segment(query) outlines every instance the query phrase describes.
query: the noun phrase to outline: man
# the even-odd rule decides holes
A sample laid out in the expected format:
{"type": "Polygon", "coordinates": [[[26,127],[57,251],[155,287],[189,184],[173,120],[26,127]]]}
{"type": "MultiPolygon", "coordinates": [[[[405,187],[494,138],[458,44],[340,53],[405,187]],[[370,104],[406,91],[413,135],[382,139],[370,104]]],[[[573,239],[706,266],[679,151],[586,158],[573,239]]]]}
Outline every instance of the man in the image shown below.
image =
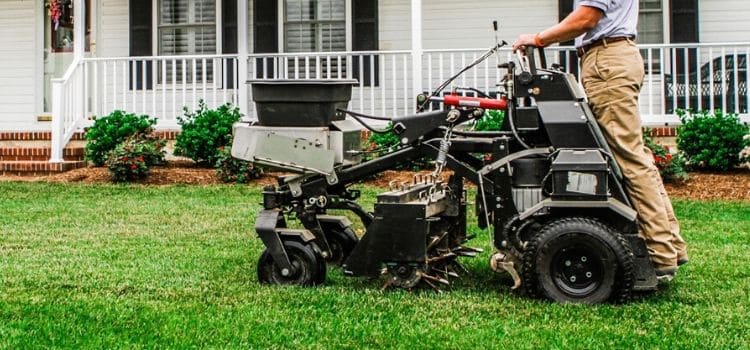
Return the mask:
{"type": "Polygon", "coordinates": [[[651,154],[642,141],[642,130],[638,108],[638,98],[644,77],[644,66],[642,58],[634,43],[639,9],[639,0],[577,0],[573,12],[559,23],[536,34],[522,34],[513,45],[514,51],[529,46],[543,47],[553,43],[576,39],[576,46],[581,62],[582,83],[593,112],[623,173],[630,199],[639,215],[640,232],[645,239],[659,281],[671,281],[674,277],[678,266],[688,261],[686,245],[680,234],[678,223],[651,154]]]}

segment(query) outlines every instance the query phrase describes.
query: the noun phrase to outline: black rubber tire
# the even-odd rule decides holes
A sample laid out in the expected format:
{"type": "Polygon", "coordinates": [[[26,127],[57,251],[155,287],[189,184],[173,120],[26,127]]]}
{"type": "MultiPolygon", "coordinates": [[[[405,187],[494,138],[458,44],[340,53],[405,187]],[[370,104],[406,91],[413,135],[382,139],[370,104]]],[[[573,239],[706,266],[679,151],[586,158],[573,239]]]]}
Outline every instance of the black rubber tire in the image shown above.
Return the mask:
{"type": "Polygon", "coordinates": [[[326,269],[325,264],[313,246],[309,244],[305,244],[295,241],[285,241],[283,244],[289,258],[296,270],[291,276],[283,276],[280,269],[273,259],[267,248],[260,256],[257,268],[257,275],[260,283],[265,284],[287,285],[312,286],[321,284],[325,281],[326,275],[326,269]]]}
{"type": "Polygon", "coordinates": [[[352,229],[349,227],[342,228],[336,224],[325,225],[321,228],[323,229],[328,243],[331,250],[331,255],[326,260],[327,263],[338,266],[342,265],[351,253],[358,242],[358,238],[352,229]]]}
{"type": "Polygon", "coordinates": [[[630,299],[634,283],[634,258],[630,247],[621,234],[595,219],[579,217],[571,217],[548,222],[530,242],[523,256],[523,281],[527,294],[533,297],[545,297],[556,302],[596,304],[605,302],[624,303],[630,299]]]}

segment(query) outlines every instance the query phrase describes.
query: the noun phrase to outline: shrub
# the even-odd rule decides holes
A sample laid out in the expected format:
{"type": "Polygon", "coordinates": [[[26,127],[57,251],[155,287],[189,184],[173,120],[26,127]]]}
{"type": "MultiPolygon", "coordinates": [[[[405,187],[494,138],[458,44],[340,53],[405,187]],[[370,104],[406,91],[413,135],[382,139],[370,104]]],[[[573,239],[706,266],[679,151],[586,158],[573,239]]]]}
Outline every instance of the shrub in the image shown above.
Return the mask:
{"type": "Polygon", "coordinates": [[[138,133],[149,133],[157,120],[146,115],[137,115],[117,110],[104,117],[96,119],[93,125],[86,130],[86,137],[87,143],[85,149],[85,159],[97,166],[103,166],[107,158],[108,153],[114,149],[119,144],[129,137],[138,133]]]}
{"type": "Polygon", "coordinates": [[[475,122],[473,129],[476,131],[497,131],[501,130],[502,124],[504,120],[504,112],[500,110],[487,110],[483,116],[475,122]]]}
{"type": "Polygon", "coordinates": [[[393,124],[389,121],[385,129],[388,132],[384,133],[373,133],[369,136],[368,141],[369,145],[366,147],[369,151],[384,152],[388,152],[392,151],[400,145],[400,140],[398,136],[392,131],[393,124]]]}
{"type": "Polygon", "coordinates": [[[231,157],[231,152],[229,147],[224,147],[219,150],[216,164],[215,164],[217,176],[225,183],[233,182],[240,183],[248,183],[250,180],[259,178],[262,173],[262,169],[258,168],[251,162],[231,157]]]}
{"type": "Polygon", "coordinates": [[[113,181],[120,182],[136,181],[147,177],[151,166],[153,165],[164,164],[165,149],[166,141],[155,137],[149,134],[139,133],[128,138],[124,141],[116,146],[109,154],[106,162],[113,181]]]}
{"type": "Polygon", "coordinates": [[[746,145],[739,155],[740,161],[744,163],[749,169],[750,167],[750,134],[743,136],[743,140],[745,141],[745,145],[746,145]]]}
{"type": "Polygon", "coordinates": [[[218,109],[208,109],[204,101],[200,101],[199,109],[192,113],[185,108],[183,117],[178,117],[178,122],[181,126],[182,131],[177,137],[175,145],[175,154],[188,157],[200,164],[206,166],[215,164],[219,156],[219,149],[229,144],[231,139],[232,125],[241,119],[240,110],[230,104],[221,105],[218,109]]]}
{"type": "MultiPolygon", "coordinates": [[[[366,149],[368,153],[364,159],[365,161],[370,160],[380,155],[392,152],[399,148],[401,144],[400,138],[392,131],[393,124],[389,122],[386,127],[387,133],[372,133],[369,137],[367,143],[364,148],[366,149]]],[[[401,164],[394,167],[394,169],[403,170],[420,171],[431,167],[430,162],[433,160],[428,157],[416,159],[406,164],[401,164]]]]}
{"type": "Polygon", "coordinates": [[[687,113],[683,111],[678,111],[682,124],[678,129],[678,136],[677,140],[679,149],[686,155],[686,160],[688,165],[697,169],[714,170],[719,170],[723,171],[731,169],[738,165],[741,161],[739,155],[744,146],[749,143],[742,138],[748,133],[748,127],[741,123],[737,115],[731,114],[725,114],[719,111],[712,114],[707,112],[695,113],[687,113]]]}
{"type": "Polygon", "coordinates": [[[643,133],[644,143],[651,151],[654,159],[654,162],[664,182],[678,182],[688,180],[688,175],[685,169],[685,158],[679,153],[672,154],[668,146],[661,145],[653,140],[647,131],[643,133]]]}

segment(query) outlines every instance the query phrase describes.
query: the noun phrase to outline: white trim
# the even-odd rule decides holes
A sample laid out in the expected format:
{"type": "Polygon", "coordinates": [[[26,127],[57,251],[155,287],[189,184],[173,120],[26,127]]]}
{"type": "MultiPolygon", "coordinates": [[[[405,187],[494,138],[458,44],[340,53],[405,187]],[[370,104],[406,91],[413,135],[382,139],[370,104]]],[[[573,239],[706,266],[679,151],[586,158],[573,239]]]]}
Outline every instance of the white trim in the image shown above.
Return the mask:
{"type": "Polygon", "coordinates": [[[44,44],[44,39],[45,31],[44,27],[45,13],[44,2],[36,0],[34,9],[35,23],[35,33],[34,46],[35,50],[34,57],[35,64],[34,75],[35,83],[34,94],[35,106],[34,110],[37,115],[44,113],[44,71],[45,67],[44,62],[45,49],[44,44]]]}
{"type": "Polygon", "coordinates": [[[237,82],[238,98],[237,103],[241,112],[245,113],[245,120],[250,118],[249,112],[248,89],[246,82],[248,75],[248,33],[249,29],[248,24],[248,6],[249,0],[237,0],[238,12],[237,18],[238,58],[238,77],[237,82]]]}
{"type": "Polygon", "coordinates": [[[159,52],[159,38],[158,27],[160,14],[159,7],[159,0],[152,0],[152,30],[151,28],[152,36],[152,55],[156,56],[159,52]]]}
{"type": "Polygon", "coordinates": [[[411,0],[411,17],[412,55],[412,84],[413,97],[421,93],[422,93],[422,57],[423,53],[422,32],[422,0],[411,0]]]}
{"type": "MultiPolygon", "coordinates": [[[[284,52],[285,45],[284,24],[284,20],[285,4],[284,0],[278,0],[277,3],[277,52],[284,52]]],[[[256,0],[254,1],[260,1],[256,0]]]]}
{"type": "Polygon", "coordinates": [[[662,8],[663,21],[663,43],[667,44],[671,43],[671,15],[670,17],[671,2],[677,0],[662,0],[661,4],[662,8]]]}
{"type": "Polygon", "coordinates": [[[352,51],[353,45],[353,29],[352,0],[345,0],[345,38],[346,42],[345,45],[346,51],[352,51]]]}
{"type": "Polygon", "coordinates": [[[223,52],[223,5],[222,0],[215,0],[215,14],[216,18],[215,19],[216,41],[215,54],[222,54],[223,52]]]}

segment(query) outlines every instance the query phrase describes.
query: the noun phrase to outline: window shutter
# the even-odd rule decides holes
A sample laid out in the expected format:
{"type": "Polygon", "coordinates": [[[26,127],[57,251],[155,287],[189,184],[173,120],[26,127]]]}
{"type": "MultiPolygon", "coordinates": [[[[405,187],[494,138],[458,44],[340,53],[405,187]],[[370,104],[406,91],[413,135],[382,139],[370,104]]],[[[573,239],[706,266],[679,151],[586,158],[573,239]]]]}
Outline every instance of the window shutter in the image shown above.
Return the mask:
{"type": "MultiPolygon", "coordinates": [[[[253,0],[253,23],[254,45],[253,44],[254,53],[278,53],[278,8],[276,0],[253,0]]],[[[274,74],[273,60],[256,60],[256,77],[261,78],[265,75],[273,78],[274,74]]]]}
{"type": "MultiPolygon", "coordinates": [[[[672,0],[670,3],[671,25],[670,32],[670,41],[673,43],[699,43],[698,18],[698,0],[672,0]]],[[[676,64],[675,68],[676,78],[684,80],[686,50],[677,50],[675,60],[676,64]]],[[[697,71],[697,49],[687,49],[688,72],[693,72],[697,71]]]]}
{"type": "MultiPolygon", "coordinates": [[[[352,0],[352,47],[354,51],[375,51],[379,48],[378,25],[378,0],[352,0]]],[[[376,55],[363,57],[361,62],[363,75],[362,82],[364,86],[379,86],[379,57],[376,55]],[[371,76],[371,64],[374,69],[374,76],[371,76]]],[[[353,60],[353,74],[356,79],[360,79],[360,59],[356,55],[353,60]]]]}
{"type": "MultiPolygon", "coordinates": [[[[129,0],[129,27],[130,31],[129,46],[129,50],[130,56],[152,56],[152,0],[129,0]]],[[[144,62],[140,61],[130,63],[130,80],[129,85],[130,89],[135,89],[139,90],[148,89],[153,89],[152,79],[153,67],[151,61],[144,62]],[[145,82],[143,81],[144,73],[145,68],[145,82]],[[135,82],[133,80],[135,74],[135,82]]]]}
{"type": "Polygon", "coordinates": [[[695,43],[699,42],[698,19],[698,0],[672,0],[670,5],[671,7],[671,43],[695,43]]]}
{"type": "MultiPolygon", "coordinates": [[[[574,52],[570,52],[565,55],[561,55],[561,60],[560,64],[564,67],[569,67],[569,73],[573,74],[578,76],[579,72],[579,64],[577,54],[574,52]]],[[[559,21],[561,21],[569,15],[573,11],[574,7],[574,0],[559,0],[558,9],[559,21]]],[[[561,46],[573,46],[575,41],[569,41],[560,43],[561,46]]]]}
{"type": "MultiPolygon", "coordinates": [[[[223,0],[222,5],[222,54],[234,54],[238,53],[237,4],[237,0],[223,0]]],[[[222,78],[224,88],[233,89],[235,84],[235,73],[234,60],[226,60],[226,65],[223,78],[222,78]]],[[[244,83],[244,81],[240,81],[239,83],[244,83]]]]}

